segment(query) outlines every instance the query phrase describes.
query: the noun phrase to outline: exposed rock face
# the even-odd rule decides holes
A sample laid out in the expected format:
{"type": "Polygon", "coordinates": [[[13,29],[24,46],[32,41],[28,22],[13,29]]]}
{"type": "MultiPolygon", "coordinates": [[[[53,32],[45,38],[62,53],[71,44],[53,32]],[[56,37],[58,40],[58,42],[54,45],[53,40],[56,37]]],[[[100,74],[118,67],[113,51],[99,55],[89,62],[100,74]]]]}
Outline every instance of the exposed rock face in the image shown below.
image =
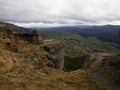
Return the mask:
{"type": "Polygon", "coordinates": [[[17,33],[15,35],[16,38],[22,38],[22,39],[30,42],[34,44],[41,44],[42,42],[41,36],[39,34],[36,30],[34,30],[30,33],[25,33],[21,34],[17,33]]]}
{"type": "Polygon", "coordinates": [[[7,37],[11,37],[11,36],[18,40],[21,39],[22,39],[34,44],[41,44],[42,43],[42,39],[40,33],[39,34],[36,30],[30,31],[32,32],[23,33],[19,33],[12,30],[7,26],[5,25],[7,24],[0,24],[0,29],[3,33],[3,36],[7,37]]]}
{"type": "Polygon", "coordinates": [[[8,42],[7,44],[6,42],[7,49],[14,52],[18,52],[19,51],[19,47],[18,49],[17,45],[13,44],[8,42]]]}
{"type": "Polygon", "coordinates": [[[94,57],[94,60],[92,60],[91,64],[89,68],[91,68],[87,71],[89,71],[89,75],[94,82],[100,87],[105,88],[107,90],[120,90],[120,53],[116,54],[105,54],[101,56],[101,54],[97,54],[97,57],[94,57]]]}
{"type": "Polygon", "coordinates": [[[43,46],[46,51],[49,52],[52,56],[51,62],[52,61],[54,66],[53,67],[57,69],[63,70],[64,66],[64,49],[65,45],[61,42],[50,40],[46,40],[48,41],[44,41],[44,46],[43,46]]]}

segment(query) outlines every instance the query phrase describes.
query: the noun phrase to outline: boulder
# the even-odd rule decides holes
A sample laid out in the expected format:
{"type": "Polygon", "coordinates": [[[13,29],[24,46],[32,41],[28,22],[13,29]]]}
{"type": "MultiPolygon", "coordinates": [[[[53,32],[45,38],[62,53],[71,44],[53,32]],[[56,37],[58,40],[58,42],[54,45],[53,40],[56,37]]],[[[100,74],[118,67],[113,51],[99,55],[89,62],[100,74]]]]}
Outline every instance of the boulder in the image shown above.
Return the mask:
{"type": "Polygon", "coordinates": [[[14,52],[18,52],[19,50],[18,46],[14,44],[8,42],[7,44],[6,42],[7,49],[14,52]]]}

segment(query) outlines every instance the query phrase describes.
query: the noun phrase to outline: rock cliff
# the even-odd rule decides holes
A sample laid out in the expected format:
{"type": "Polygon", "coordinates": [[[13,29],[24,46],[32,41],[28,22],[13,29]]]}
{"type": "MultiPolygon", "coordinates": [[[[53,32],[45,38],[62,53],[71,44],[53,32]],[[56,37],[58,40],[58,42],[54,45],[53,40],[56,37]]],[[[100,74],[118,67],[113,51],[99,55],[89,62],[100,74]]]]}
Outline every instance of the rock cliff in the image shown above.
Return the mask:
{"type": "MultiPolygon", "coordinates": [[[[5,42],[6,40],[5,45],[8,50],[18,53],[17,52],[21,51],[21,48],[19,47],[20,43],[19,41],[25,41],[22,43],[32,44],[37,47],[38,46],[42,48],[43,48],[43,50],[47,51],[45,52],[49,54],[50,55],[46,56],[48,58],[49,64],[46,62],[46,66],[47,65],[54,68],[62,70],[64,66],[64,47],[65,45],[61,42],[53,40],[44,40],[43,42],[43,40],[40,33],[39,33],[35,30],[34,30],[27,32],[28,31],[20,33],[14,30],[11,30],[11,27],[15,27],[20,28],[18,27],[13,25],[13,26],[10,24],[1,23],[0,26],[0,31],[1,37],[5,42]]],[[[39,53],[35,53],[38,54],[39,56],[39,53]]],[[[24,30],[24,28],[21,29],[24,30]]],[[[39,65],[41,66],[40,63],[39,65]]],[[[44,60],[43,61],[44,63],[44,60]]]]}
{"type": "Polygon", "coordinates": [[[88,63],[88,70],[89,76],[90,76],[92,81],[93,81],[100,87],[105,89],[106,90],[120,90],[120,53],[113,53],[115,54],[111,53],[109,54],[103,53],[99,53],[97,54],[93,54],[89,62],[88,63]]]}
{"type": "Polygon", "coordinates": [[[58,41],[52,40],[44,40],[44,45],[43,46],[45,51],[46,49],[47,53],[48,51],[50,55],[51,53],[52,58],[51,61],[53,62],[54,68],[58,69],[63,70],[64,66],[64,47],[65,47],[64,43],[58,41]]]}

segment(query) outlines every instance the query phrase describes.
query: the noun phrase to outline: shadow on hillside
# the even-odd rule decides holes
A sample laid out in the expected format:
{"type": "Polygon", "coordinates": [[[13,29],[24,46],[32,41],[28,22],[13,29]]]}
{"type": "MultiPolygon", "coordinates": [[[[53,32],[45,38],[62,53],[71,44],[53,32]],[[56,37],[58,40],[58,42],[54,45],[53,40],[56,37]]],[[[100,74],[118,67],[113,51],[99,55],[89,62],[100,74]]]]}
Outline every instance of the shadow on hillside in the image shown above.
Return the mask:
{"type": "Polygon", "coordinates": [[[84,66],[86,62],[87,61],[89,56],[85,55],[81,56],[77,56],[73,57],[69,56],[65,56],[64,70],[65,71],[72,71],[82,68],[84,68],[84,66]]]}

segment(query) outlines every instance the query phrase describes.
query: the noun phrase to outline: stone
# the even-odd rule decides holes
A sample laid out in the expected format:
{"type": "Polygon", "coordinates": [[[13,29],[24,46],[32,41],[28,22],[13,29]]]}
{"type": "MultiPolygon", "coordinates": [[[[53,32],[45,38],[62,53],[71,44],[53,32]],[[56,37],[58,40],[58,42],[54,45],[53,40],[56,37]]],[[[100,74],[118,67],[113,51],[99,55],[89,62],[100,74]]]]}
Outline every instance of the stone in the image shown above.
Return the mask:
{"type": "Polygon", "coordinates": [[[15,37],[19,39],[20,38],[33,44],[41,44],[42,43],[42,39],[38,32],[39,31],[34,30],[30,33],[21,33],[23,34],[17,33],[16,32],[15,37]]]}
{"type": "Polygon", "coordinates": [[[46,50],[52,57],[51,62],[53,63],[52,67],[54,64],[54,68],[61,70],[63,70],[64,66],[64,50],[65,44],[61,42],[55,41],[50,41],[52,42],[48,42],[44,43],[44,47],[43,45],[44,50],[46,50]]]}
{"type": "Polygon", "coordinates": [[[120,53],[110,54],[107,55],[107,54],[102,55],[101,53],[99,54],[97,54],[96,60],[93,61],[90,66],[88,70],[88,73],[92,81],[96,83],[100,88],[104,88],[106,90],[120,90],[120,53]]]}
{"type": "Polygon", "coordinates": [[[17,52],[20,50],[18,49],[17,45],[13,44],[8,42],[7,44],[6,42],[7,47],[10,51],[17,52]]]}

